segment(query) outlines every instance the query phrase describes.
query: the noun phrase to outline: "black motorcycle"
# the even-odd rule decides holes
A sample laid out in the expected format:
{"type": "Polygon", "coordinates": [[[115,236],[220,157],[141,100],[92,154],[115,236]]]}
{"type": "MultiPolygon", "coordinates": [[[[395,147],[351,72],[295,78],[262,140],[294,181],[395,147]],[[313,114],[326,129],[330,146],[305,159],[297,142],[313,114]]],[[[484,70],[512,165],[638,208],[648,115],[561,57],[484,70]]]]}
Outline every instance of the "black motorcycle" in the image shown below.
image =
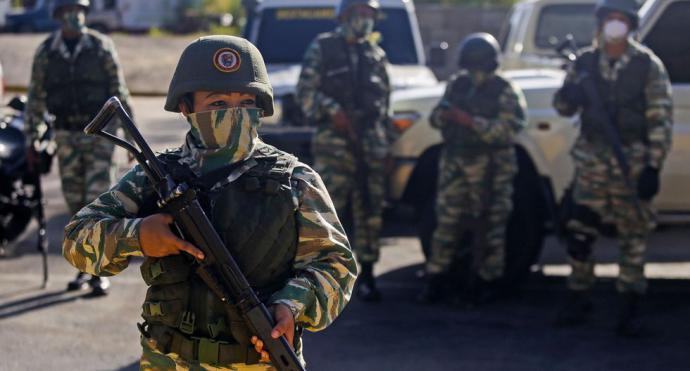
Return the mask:
{"type": "Polygon", "coordinates": [[[13,255],[12,243],[24,232],[32,218],[36,218],[38,225],[38,249],[43,259],[43,287],[47,285],[48,277],[47,260],[48,240],[46,234],[46,223],[43,204],[43,197],[41,183],[41,175],[49,173],[56,146],[54,142],[52,129],[48,128],[42,134],[40,139],[30,144],[36,157],[36,166],[30,169],[27,162],[27,143],[23,130],[25,105],[26,101],[24,97],[15,97],[9,102],[8,106],[13,112],[0,119],[0,257],[7,257],[13,255]]]}

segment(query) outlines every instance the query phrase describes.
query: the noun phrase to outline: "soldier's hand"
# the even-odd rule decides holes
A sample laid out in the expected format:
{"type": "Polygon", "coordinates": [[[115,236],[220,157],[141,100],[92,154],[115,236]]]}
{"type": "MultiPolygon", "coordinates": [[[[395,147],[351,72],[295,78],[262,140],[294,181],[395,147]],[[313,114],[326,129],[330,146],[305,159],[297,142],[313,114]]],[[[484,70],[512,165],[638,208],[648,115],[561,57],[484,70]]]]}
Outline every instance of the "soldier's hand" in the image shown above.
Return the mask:
{"type": "MultiPolygon", "coordinates": [[[[284,336],[291,347],[293,347],[295,324],[295,319],[290,309],[286,305],[278,304],[272,307],[276,324],[272,331],[271,336],[272,338],[277,339],[282,336],[284,336]]],[[[261,355],[261,362],[266,363],[270,362],[270,358],[268,352],[263,350],[264,343],[256,335],[251,338],[251,343],[255,346],[255,350],[261,355]]]]}
{"type": "Polygon", "coordinates": [[[339,111],[335,114],[331,115],[331,120],[333,124],[334,130],[342,134],[348,134],[351,123],[347,115],[343,111],[339,111]]]}
{"type": "Polygon", "coordinates": [[[170,226],[173,222],[172,216],[165,214],[154,214],[143,219],[140,226],[139,236],[141,248],[145,256],[152,257],[162,257],[179,254],[183,251],[191,255],[200,260],[204,258],[203,252],[188,242],[179,238],[171,232],[170,226]]]}
{"type": "Polygon", "coordinates": [[[450,107],[441,114],[441,119],[449,121],[465,126],[471,126],[474,121],[473,117],[467,112],[456,107],[450,107]]]}

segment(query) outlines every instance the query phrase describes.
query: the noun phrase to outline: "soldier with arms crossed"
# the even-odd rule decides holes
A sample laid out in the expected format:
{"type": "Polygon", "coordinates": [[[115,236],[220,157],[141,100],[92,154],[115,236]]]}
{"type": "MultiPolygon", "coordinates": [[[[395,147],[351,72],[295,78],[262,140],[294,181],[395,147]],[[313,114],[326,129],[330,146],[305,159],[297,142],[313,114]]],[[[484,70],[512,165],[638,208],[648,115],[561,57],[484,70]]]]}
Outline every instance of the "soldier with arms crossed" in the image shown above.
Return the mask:
{"type": "Polygon", "coordinates": [[[431,115],[431,125],[440,130],[444,141],[440,164],[436,209],[438,224],[432,238],[432,253],[426,266],[427,282],[418,300],[429,304],[450,295],[474,305],[495,298],[499,291],[499,281],[504,272],[506,227],[512,208],[513,178],[517,172],[517,161],[514,146],[515,137],[526,125],[526,105],[522,91],[497,73],[499,52],[498,42],[490,34],[481,33],[468,36],[460,45],[459,66],[462,70],[450,80],[445,94],[431,115]],[[457,286],[451,282],[459,279],[467,284],[458,296],[457,286]],[[472,262],[459,267],[460,272],[452,272],[453,263],[472,262]],[[453,292],[445,292],[450,285],[453,292]]]}

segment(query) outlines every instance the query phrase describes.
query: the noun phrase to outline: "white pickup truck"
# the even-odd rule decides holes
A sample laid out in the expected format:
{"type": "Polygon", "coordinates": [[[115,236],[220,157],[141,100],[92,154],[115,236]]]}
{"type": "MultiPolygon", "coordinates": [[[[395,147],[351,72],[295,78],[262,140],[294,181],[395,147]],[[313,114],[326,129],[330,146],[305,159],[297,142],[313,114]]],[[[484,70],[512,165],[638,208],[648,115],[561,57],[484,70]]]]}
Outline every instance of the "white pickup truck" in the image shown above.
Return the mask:
{"type": "MultiPolygon", "coordinates": [[[[528,103],[529,125],[519,138],[517,145],[520,167],[520,172],[516,179],[515,211],[508,230],[508,260],[515,273],[525,272],[526,264],[537,258],[545,234],[561,198],[572,179],[573,167],[569,152],[578,133],[577,120],[559,117],[551,106],[554,93],[562,84],[564,73],[557,67],[563,63],[549,47],[557,44],[564,35],[572,33],[582,46],[592,37],[588,27],[594,27],[593,1],[571,0],[528,0],[515,5],[501,40],[507,66],[514,68],[533,68],[507,71],[503,73],[523,89],[528,103]],[[544,30],[552,30],[554,35],[550,36],[544,30]]],[[[690,220],[690,126],[690,40],[687,36],[690,32],[690,0],[648,0],[640,10],[641,24],[637,37],[660,57],[668,70],[673,84],[674,114],[673,147],[662,173],[662,189],[655,201],[661,223],[690,220]]],[[[435,87],[395,92],[392,99],[394,112],[413,112],[423,118],[395,143],[395,155],[398,164],[392,183],[393,187],[391,195],[416,204],[419,210],[425,210],[422,219],[425,223],[432,217],[431,208],[433,198],[425,196],[434,190],[428,183],[435,175],[440,134],[431,128],[427,120],[431,110],[441,97],[445,88],[445,82],[435,87]]],[[[426,230],[422,228],[423,243],[427,237],[432,224],[426,230]]]]}

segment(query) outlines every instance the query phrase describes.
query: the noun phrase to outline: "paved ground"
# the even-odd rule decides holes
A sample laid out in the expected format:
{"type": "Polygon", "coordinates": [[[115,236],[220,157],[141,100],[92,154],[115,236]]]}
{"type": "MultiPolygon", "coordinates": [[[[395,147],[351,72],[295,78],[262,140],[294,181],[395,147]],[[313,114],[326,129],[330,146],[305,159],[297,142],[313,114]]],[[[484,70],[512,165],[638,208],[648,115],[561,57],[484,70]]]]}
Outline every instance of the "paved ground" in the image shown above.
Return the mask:
{"type": "MultiPolygon", "coordinates": [[[[377,268],[385,298],[384,303],[369,305],[354,300],[332,327],[320,333],[305,335],[305,349],[311,370],[677,370],[689,370],[690,325],[690,227],[664,228],[653,236],[647,273],[653,278],[645,312],[654,331],[646,338],[635,340],[620,339],[613,336],[611,328],[615,315],[613,284],[610,278],[604,278],[594,291],[595,310],[590,325],[576,329],[555,329],[550,324],[556,306],[563,294],[563,274],[568,273],[562,250],[554,240],[548,240],[542,259],[548,276],[535,275],[522,293],[506,303],[485,308],[481,311],[416,305],[412,299],[421,287],[421,281],[415,276],[423,259],[413,229],[402,222],[388,227],[402,236],[385,238],[382,261],[377,268]]],[[[35,231],[32,225],[15,246],[19,256],[0,261],[0,370],[47,369],[102,370],[137,370],[139,350],[136,326],[145,289],[138,272],[139,261],[132,261],[132,267],[113,279],[112,294],[106,298],[92,299],[80,293],[66,293],[62,290],[75,272],[59,254],[61,231],[68,219],[59,189],[58,176],[54,173],[45,178],[51,247],[50,264],[51,282],[46,290],[40,290],[40,256],[34,253],[35,231]]],[[[159,149],[178,141],[184,133],[186,123],[177,116],[162,112],[162,98],[136,98],[135,112],[146,137],[159,149]]],[[[596,247],[601,263],[596,269],[606,277],[614,276],[616,251],[612,241],[604,240],[596,247]]]]}

